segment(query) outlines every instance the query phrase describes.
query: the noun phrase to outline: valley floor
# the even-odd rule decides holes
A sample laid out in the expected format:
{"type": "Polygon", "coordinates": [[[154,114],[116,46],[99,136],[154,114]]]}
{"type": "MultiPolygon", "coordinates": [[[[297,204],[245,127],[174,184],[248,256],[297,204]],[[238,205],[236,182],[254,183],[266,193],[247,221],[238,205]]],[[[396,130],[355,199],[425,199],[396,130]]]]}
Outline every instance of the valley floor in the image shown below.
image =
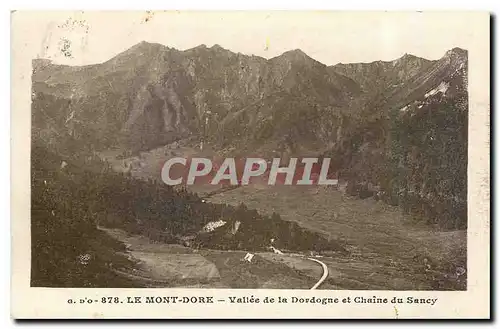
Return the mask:
{"type": "MultiPolygon", "coordinates": [[[[220,288],[239,288],[254,289],[259,288],[270,289],[274,288],[293,289],[310,289],[319,279],[322,275],[323,271],[319,265],[298,255],[284,255],[276,258],[269,252],[256,253],[251,262],[244,261],[245,251],[196,250],[178,245],[153,243],[144,237],[131,235],[119,229],[111,229],[101,228],[113,237],[125,243],[127,247],[129,259],[137,262],[135,268],[123,270],[117,270],[116,273],[135,281],[141,286],[152,287],[220,288]]],[[[334,288],[326,283],[324,287],[334,288]]]]}
{"type": "Polygon", "coordinates": [[[403,215],[398,208],[376,201],[371,198],[362,200],[344,196],[338,191],[321,187],[301,186],[247,186],[211,196],[210,202],[236,205],[243,202],[250,208],[254,208],[265,214],[279,213],[284,220],[296,221],[300,226],[323,234],[329,238],[346,243],[350,255],[324,259],[330,270],[328,282],[342,289],[387,289],[394,290],[465,289],[466,247],[467,236],[465,231],[442,232],[403,215]]]}

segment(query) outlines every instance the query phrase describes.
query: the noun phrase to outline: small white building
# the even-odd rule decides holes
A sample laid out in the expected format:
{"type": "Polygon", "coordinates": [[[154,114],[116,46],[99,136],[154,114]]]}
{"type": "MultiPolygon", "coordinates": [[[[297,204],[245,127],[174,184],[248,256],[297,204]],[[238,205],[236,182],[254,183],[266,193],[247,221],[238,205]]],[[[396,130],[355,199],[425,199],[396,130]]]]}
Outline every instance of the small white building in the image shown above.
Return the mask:
{"type": "Polygon", "coordinates": [[[251,262],[254,256],[254,254],[248,253],[247,253],[244,258],[245,261],[251,262]]]}
{"type": "Polygon", "coordinates": [[[226,224],[226,221],[222,220],[214,221],[210,222],[206,224],[203,228],[203,231],[206,232],[210,232],[216,229],[217,228],[222,226],[226,224]]]}

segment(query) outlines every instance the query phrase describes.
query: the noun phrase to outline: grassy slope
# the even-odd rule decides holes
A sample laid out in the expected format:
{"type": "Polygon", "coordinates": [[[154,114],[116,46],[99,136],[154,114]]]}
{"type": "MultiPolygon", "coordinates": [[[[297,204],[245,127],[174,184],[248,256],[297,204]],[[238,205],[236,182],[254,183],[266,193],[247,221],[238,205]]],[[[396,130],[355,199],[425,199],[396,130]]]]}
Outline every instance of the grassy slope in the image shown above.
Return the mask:
{"type": "Polygon", "coordinates": [[[458,276],[456,272],[466,268],[466,231],[440,232],[437,228],[414,221],[396,208],[370,199],[362,200],[342,197],[341,193],[329,190],[325,191],[310,187],[281,187],[258,189],[251,187],[244,187],[213,196],[210,201],[236,205],[244,199],[248,207],[256,209],[263,213],[279,212],[285,220],[295,221],[303,227],[328,236],[334,240],[344,242],[349,250],[348,254],[321,259],[330,267],[329,283],[344,289],[424,289],[461,290],[466,288],[466,273],[458,276]]]}

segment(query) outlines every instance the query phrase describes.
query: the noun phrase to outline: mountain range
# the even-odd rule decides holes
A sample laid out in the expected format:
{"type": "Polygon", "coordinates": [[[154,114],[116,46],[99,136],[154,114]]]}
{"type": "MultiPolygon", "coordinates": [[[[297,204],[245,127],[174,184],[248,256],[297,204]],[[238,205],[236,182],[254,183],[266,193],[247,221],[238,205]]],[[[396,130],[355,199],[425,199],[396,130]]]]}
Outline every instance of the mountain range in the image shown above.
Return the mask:
{"type": "Polygon", "coordinates": [[[279,155],[331,155],[336,170],[350,182],[350,193],[360,196],[375,193],[388,202],[425,217],[443,226],[456,228],[464,226],[466,215],[467,122],[468,108],[467,85],[467,51],[459,48],[448,50],[440,60],[428,60],[407,54],[395,60],[327,66],[313,59],[299,49],[288,51],[279,56],[269,59],[232,52],[219,46],[207,47],[203,45],[183,51],[156,44],[142,42],[103,63],[78,67],[54,64],[46,59],[33,59],[32,92],[32,119],[33,137],[61,152],[95,151],[116,148],[136,152],[151,149],[179,139],[188,139],[197,143],[202,141],[221,153],[242,155],[252,153],[267,157],[279,155]]]}

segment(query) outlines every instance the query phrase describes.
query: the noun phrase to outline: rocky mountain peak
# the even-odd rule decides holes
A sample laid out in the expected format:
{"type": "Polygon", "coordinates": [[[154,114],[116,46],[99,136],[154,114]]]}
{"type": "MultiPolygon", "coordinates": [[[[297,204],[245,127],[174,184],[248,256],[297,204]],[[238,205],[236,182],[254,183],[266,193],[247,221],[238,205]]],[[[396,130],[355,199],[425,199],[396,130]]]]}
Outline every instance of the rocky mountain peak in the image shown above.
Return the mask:
{"type": "Polygon", "coordinates": [[[461,63],[466,62],[468,57],[468,51],[461,48],[456,47],[451,49],[446,52],[443,58],[451,61],[461,63]]]}
{"type": "Polygon", "coordinates": [[[406,53],[397,60],[401,62],[408,61],[422,59],[418,57],[408,53],[406,53]]]}
{"type": "Polygon", "coordinates": [[[295,49],[293,50],[289,50],[278,56],[273,58],[272,60],[283,60],[287,62],[293,63],[306,64],[308,65],[319,64],[323,65],[309,56],[304,52],[300,49],[295,49]]]}
{"type": "Polygon", "coordinates": [[[454,47],[446,52],[446,55],[452,56],[451,55],[463,56],[467,56],[467,50],[458,47],[454,47]]]}
{"type": "Polygon", "coordinates": [[[225,51],[228,50],[224,48],[218,44],[214,44],[211,48],[212,50],[219,51],[225,51]]]}
{"type": "Polygon", "coordinates": [[[137,52],[152,51],[156,51],[164,49],[168,49],[167,47],[161,44],[157,43],[151,43],[146,41],[142,41],[137,44],[133,46],[128,49],[129,52],[137,52]]]}

